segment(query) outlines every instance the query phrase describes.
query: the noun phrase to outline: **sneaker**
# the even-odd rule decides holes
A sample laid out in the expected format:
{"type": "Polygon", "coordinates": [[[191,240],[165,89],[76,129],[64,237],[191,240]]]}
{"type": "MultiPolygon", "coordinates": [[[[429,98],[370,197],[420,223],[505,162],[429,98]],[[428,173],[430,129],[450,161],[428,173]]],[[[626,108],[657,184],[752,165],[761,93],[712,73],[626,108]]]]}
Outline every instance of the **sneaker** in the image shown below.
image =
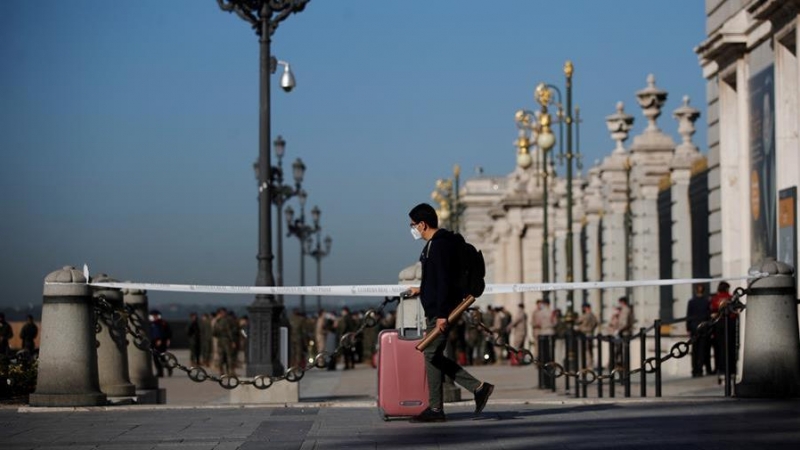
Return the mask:
{"type": "Polygon", "coordinates": [[[494,389],[494,385],[484,382],[475,392],[475,405],[476,403],[475,413],[478,414],[482,412],[488,401],[488,400],[494,389]]]}
{"type": "Polygon", "coordinates": [[[428,422],[445,422],[446,418],[445,413],[441,410],[436,410],[428,408],[418,415],[411,418],[410,421],[415,423],[428,422]]]}

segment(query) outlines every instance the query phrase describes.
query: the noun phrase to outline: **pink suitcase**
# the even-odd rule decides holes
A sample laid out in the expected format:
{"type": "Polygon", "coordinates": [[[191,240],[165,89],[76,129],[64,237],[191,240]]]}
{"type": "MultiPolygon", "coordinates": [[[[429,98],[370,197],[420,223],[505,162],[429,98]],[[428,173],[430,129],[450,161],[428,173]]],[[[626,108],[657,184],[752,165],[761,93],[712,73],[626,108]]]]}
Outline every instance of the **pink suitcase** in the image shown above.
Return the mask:
{"type": "Polygon", "coordinates": [[[420,337],[408,338],[399,335],[398,330],[383,330],[379,336],[378,371],[378,401],[379,413],[383,419],[387,420],[391,417],[404,417],[417,415],[428,407],[429,392],[423,354],[415,349],[415,345],[420,341],[420,337]]]}
{"type": "MultiPolygon", "coordinates": [[[[423,354],[416,350],[415,346],[421,339],[421,327],[419,323],[414,336],[403,336],[399,330],[385,330],[380,333],[378,346],[378,402],[379,414],[384,421],[392,417],[407,417],[417,415],[428,407],[429,392],[423,354]]],[[[403,330],[402,318],[398,308],[397,324],[403,330]]]]}

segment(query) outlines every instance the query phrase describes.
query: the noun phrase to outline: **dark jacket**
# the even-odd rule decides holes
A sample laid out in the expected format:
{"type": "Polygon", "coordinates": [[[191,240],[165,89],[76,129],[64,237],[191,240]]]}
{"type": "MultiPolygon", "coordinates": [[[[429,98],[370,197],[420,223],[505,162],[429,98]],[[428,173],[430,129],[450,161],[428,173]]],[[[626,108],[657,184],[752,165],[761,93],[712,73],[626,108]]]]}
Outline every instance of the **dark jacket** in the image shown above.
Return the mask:
{"type": "Polygon", "coordinates": [[[710,319],[710,306],[708,297],[694,297],[690,299],[687,305],[687,319],[686,323],[688,332],[694,334],[701,323],[710,319]]]}
{"type": "Polygon", "coordinates": [[[426,318],[447,318],[451,311],[456,308],[463,298],[457,286],[457,236],[445,229],[439,229],[423,249],[420,259],[422,266],[422,277],[420,287],[420,297],[426,318]]]}

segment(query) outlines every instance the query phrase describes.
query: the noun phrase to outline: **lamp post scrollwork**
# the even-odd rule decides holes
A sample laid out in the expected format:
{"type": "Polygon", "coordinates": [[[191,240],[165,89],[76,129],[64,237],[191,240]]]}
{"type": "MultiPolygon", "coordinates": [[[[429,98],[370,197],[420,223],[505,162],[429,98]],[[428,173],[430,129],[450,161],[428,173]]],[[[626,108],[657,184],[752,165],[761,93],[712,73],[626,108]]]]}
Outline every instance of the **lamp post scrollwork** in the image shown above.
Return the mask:
{"type": "MultiPolygon", "coordinates": [[[[273,143],[277,162],[277,164],[271,168],[272,193],[272,203],[276,206],[277,216],[276,224],[277,228],[277,257],[276,286],[283,286],[283,276],[284,272],[283,257],[283,245],[282,218],[283,206],[285,202],[302,192],[302,184],[304,177],[306,167],[300,158],[297,158],[292,165],[292,173],[294,181],[294,186],[288,184],[284,184],[284,175],[282,162],[286,147],[286,141],[279,135],[273,143]]],[[[283,294],[278,296],[279,304],[284,304],[283,294]]],[[[254,167],[258,178],[258,161],[255,162],[254,167]]]]}
{"type": "MultiPolygon", "coordinates": [[[[295,213],[291,206],[286,207],[285,212],[288,231],[287,236],[293,236],[298,239],[300,248],[300,285],[305,286],[305,259],[307,242],[313,234],[319,231],[319,219],[321,212],[316,205],[311,211],[313,222],[313,226],[306,223],[305,212],[305,205],[307,198],[307,193],[302,189],[297,195],[300,206],[300,216],[295,219],[294,216],[295,213]]],[[[300,309],[303,314],[306,314],[305,295],[300,295],[300,309]]]]}
{"type": "MultiPolygon", "coordinates": [[[[314,238],[309,238],[306,242],[306,253],[312,257],[316,261],[317,271],[317,286],[322,285],[321,266],[321,260],[330,254],[332,246],[332,239],[329,235],[324,238],[324,240],[321,239],[321,232],[322,228],[319,225],[319,210],[318,214],[314,217],[316,241],[314,244],[314,238]]],[[[321,310],[321,296],[317,295],[317,310],[321,310]]]]}

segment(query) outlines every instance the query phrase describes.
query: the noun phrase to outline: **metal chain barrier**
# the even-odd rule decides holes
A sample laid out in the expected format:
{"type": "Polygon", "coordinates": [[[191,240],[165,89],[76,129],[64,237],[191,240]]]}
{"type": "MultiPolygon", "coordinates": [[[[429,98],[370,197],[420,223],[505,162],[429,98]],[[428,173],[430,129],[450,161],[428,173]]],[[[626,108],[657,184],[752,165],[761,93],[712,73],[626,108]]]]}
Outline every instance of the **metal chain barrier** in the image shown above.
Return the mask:
{"type": "MultiPolygon", "coordinates": [[[[621,382],[643,370],[647,373],[655,373],[657,369],[657,361],[663,363],[671,359],[683,358],[689,354],[691,346],[701,337],[711,333],[715,324],[726,314],[741,312],[746,306],[740,300],[748,292],[742,288],[737,288],[728,303],[721,308],[717,316],[701,323],[698,327],[698,332],[688,340],[675,343],[667,354],[661,357],[651,357],[644,360],[641,367],[626,372],[622,365],[615,365],[609,374],[600,375],[591,368],[583,368],[576,371],[570,371],[556,361],[544,362],[535,357],[530,350],[522,349],[517,349],[505,342],[503,338],[482,323],[479,310],[472,308],[464,314],[465,321],[475,327],[485,335],[487,342],[505,349],[509,355],[515,355],[521,365],[528,365],[533,364],[555,379],[563,376],[574,378],[576,382],[585,385],[591,384],[596,381],[608,380],[612,379],[616,382],[621,382]]],[[[639,336],[635,335],[625,337],[597,335],[585,338],[608,342],[611,346],[628,342],[639,336]]],[[[646,330],[652,330],[654,325],[646,330]]]]}
{"type": "Polygon", "coordinates": [[[388,304],[399,301],[399,297],[387,297],[377,308],[368,310],[364,315],[356,331],[346,333],[339,340],[339,344],[333,352],[321,351],[308,361],[313,363],[305,367],[297,366],[290,367],[281,376],[258,375],[250,379],[242,379],[235,375],[219,375],[210,374],[204,367],[182,365],[177,357],[171,352],[160,352],[152,347],[143,319],[136,313],[132,306],[125,304],[123,309],[116,309],[104,297],[99,297],[95,303],[96,325],[96,331],[100,333],[101,327],[98,318],[102,318],[106,323],[112,323],[117,325],[124,320],[126,324],[125,328],[128,334],[133,337],[133,344],[142,351],[148,351],[154,356],[162,359],[166,368],[171,370],[178,369],[186,373],[191,380],[197,382],[213,381],[226,389],[232,389],[244,385],[251,385],[258,389],[264,390],[272,386],[277,381],[299,382],[304,376],[306,372],[312,369],[325,369],[330,358],[337,358],[345,348],[354,346],[358,335],[362,334],[365,329],[376,326],[378,322],[378,315],[382,313],[388,304]]]}
{"type": "MultiPolygon", "coordinates": [[[[162,359],[166,368],[182,370],[194,382],[212,381],[229,390],[244,385],[251,385],[258,389],[267,389],[278,381],[299,382],[309,370],[326,368],[329,359],[339,357],[344,349],[355,345],[356,338],[366,329],[377,325],[377,317],[391,303],[400,301],[400,297],[387,297],[377,308],[368,310],[364,315],[356,331],[344,334],[333,352],[322,351],[308,359],[311,365],[290,367],[281,376],[258,375],[250,379],[242,379],[235,375],[213,375],[202,367],[183,365],[172,352],[160,352],[152,347],[143,320],[129,304],[118,310],[103,297],[99,297],[95,303],[95,324],[97,333],[101,332],[101,322],[118,326],[124,321],[127,334],[132,336],[134,345],[139,349],[162,359]]],[[[683,358],[689,354],[691,346],[702,336],[710,334],[715,324],[726,314],[741,312],[746,307],[740,300],[748,292],[742,288],[737,288],[729,302],[721,308],[719,315],[699,324],[697,333],[688,340],[676,342],[665,356],[647,358],[640,367],[626,372],[622,365],[616,365],[608,374],[600,375],[591,368],[583,368],[572,372],[556,361],[544,362],[535,357],[530,350],[513,348],[499,333],[493,331],[482,322],[480,310],[472,307],[462,315],[466,323],[478,329],[492,345],[505,349],[509,355],[513,355],[521,366],[534,365],[553,378],[568,377],[574,378],[576,382],[585,385],[604,380],[620,382],[640,372],[655,373],[657,369],[657,362],[661,364],[671,359],[683,358]]],[[[611,346],[631,341],[636,335],[627,337],[596,335],[587,339],[608,342],[611,346]]]]}

